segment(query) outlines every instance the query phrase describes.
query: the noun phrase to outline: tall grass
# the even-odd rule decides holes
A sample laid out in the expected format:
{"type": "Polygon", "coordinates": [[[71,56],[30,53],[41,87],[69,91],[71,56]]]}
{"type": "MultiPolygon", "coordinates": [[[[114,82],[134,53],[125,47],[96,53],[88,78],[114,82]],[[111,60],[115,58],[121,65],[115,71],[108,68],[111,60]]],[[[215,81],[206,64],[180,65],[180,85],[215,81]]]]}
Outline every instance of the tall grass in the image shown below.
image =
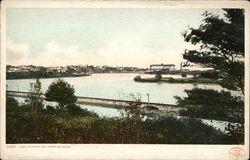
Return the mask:
{"type": "Polygon", "coordinates": [[[6,132],[6,139],[7,143],[110,143],[114,144],[118,143],[127,144],[216,144],[239,143],[227,138],[227,136],[211,127],[207,126],[201,122],[190,118],[184,119],[178,119],[171,117],[166,117],[155,120],[142,120],[139,116],[139,112],[130,112],[129,116],[118,118],[111,118],[99,117],[95,114],[85,110],[75,109],[79,112],[74,112],[69,110],[65,111],[60,111],[48,109],[43,109],[35,113],[29,111],[25,106],[21,106],[14,103],[7,103],[6,132]]]}

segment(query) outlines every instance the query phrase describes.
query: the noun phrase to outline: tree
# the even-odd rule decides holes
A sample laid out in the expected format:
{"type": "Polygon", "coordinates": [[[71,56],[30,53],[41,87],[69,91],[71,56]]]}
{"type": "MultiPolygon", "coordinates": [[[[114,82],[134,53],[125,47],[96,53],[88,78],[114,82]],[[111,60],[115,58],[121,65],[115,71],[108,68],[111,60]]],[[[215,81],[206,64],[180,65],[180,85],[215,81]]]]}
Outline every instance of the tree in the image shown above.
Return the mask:
{"type": "Polygon", "coordinates": [[[36,82],[34,83],[30,83],[30,87],[28,99],[26,101],[30,107],[30,110],[33,112],[35,112],[43,107],[43,99],[41,98],[42,94],[41,89],[41,83],[38,78],[37,80],[36,78],[36,82]]]}
{"type": "Polygon", "coordinates": [[[187,77],[187,74],[185,73],[181,73],[182,78],[183,77],[187,77]]]}
{"type": "Polygon", "coordinates": [[[198,29],[191,28],[183,33],[184,39],[187,42],[189,42],[194,45],[198,45],[200,49],[194,50],[184,50],[183,58],[193,63],[199,64],[204,67],[209,67],[213,68],[220,73],[220,76],[223,80],[221,84],[224,87],[230,89],[240,89],[244,95],[244,60],[243,62],[244,54],[244,9],[224,9],[225,13],[223,18],[221,18],[217,15],[210,13],[206,12],[202,15],[204,16],[203,22],[198,29]]]}
{"type": "Polygon", "coordinates": [[[160,81],[162,78],[161,72],[159,71],[157,71],[155,76],[155,80],[158,81],[160,81]]]}
{"type": "Polygon", "coordinates": [[[68,105],[73,104],[77,101],[77,97],[74,95],[75,91],[72,85],[71,85],[67,82],[62,79],[57,79],[59,80],[54,81],[49,87],[45,95],[46,99],[46,100],[50,101],[54,101],[58,102],[59,106],[59,109],[63,110],[68,105]]]}
{"type": "Polygon", "coordinates": [[[241,97],[235,96],[233,96],[230,92],[224,91],[219,92],[211,89],[206,89],[194,88],[196,89],[189,90],[185,90],[188,96],[183,98],[176,96],[177,102],[179,106],[184,108],[180,111],[180,115],[199,118],[203,118],[221,120],[231,121],[241,123],[245,122],[244,121],[244,103],[241,97]]]}
{"type": "Polygon", "coordinates": [[[6,111],[9,112],[14,111],[12,110],[17,110],[19,106],[19,104],[17,100],[15,98],[11,97],[6,97],[6,111]]]}

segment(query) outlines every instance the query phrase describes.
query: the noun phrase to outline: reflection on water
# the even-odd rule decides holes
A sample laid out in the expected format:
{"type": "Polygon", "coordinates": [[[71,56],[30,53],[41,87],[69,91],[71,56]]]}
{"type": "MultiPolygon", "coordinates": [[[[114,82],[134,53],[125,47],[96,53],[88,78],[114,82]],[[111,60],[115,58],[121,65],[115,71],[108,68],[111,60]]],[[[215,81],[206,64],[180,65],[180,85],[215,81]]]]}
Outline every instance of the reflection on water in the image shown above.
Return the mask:
{"type": "MultiPolygon", "coordinates": [[[[76,92],[74,93],[78,96],[88,97],[103,98],[112,99],[131,100],[130,94],[141,94],[141,101],[147,102],[148,100],[147,94],[149,94],[149,98],[150,102],[158,103],[175,104],[174,96],[178,95],[179,96],[186,96],[184,89],[191,89],[195,87],[204,88],[210,88],[218,90],[223,89],[218,85],[203,85],[205,84],[195,86],[192,84],[181,84],[159,83],[144,83],[134,82],[133,79],[138,73],[104,73],[102,74],[94,74],[90,76],[82,77],[72,77],[62,78],[74,86],[76,92]]],[[[17,80],[7,80],[8,90],[29,91],[29,83],[33,82],[34,84],[35,79],[19,79],[17,80]]],[[[42,92],[45,93],[49,86],[56,78],[51,78],[49,79],[40,79],[42,86],[42,92]]],[[[153,75],[142,75],[145,76],[155,76],[153,75]]]]}

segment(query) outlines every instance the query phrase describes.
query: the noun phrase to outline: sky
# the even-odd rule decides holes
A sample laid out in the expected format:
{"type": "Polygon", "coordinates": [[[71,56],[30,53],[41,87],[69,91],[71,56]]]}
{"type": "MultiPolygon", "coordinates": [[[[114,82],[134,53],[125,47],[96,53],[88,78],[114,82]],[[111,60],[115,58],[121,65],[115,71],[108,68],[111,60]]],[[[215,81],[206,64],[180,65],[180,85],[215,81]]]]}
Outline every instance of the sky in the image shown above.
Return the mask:
{"type": "Polygon", "coordinates": [[[53,66],[76,65],[89,65],[100,66],[104,65],[113,66],[130,66],[147,68],[151,64],[175,64],[178,69],[181,61],[183,63],[182,54],[186,48],[194,48],[189,44],[183,41],[182,33],[190,27],[197,28],[202,22],[202,13],[207,10],[216,13],[220,13],[221,9],[180,9],[158,8],[8,8],[6,18],[6,36],[7,41],[6,46],[6,63],[12,65],[30,65],[53,66]]]}

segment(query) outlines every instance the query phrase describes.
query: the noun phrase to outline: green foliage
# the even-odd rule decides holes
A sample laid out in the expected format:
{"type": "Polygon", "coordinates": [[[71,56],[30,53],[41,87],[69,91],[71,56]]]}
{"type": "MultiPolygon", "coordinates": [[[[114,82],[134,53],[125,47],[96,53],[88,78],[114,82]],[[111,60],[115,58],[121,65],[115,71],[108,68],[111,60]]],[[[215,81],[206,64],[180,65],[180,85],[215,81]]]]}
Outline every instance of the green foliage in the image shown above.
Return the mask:
{"type": "Polygon", "coordinates": [[[158,81],[160,81],[162,78],[161,72],[157,72],[155,76],[155,80],[158,81]]]}
{"type": "Polygon", "coordinates": [[[187,74],[185,73],[181,73],[182,78],[183,77],[187,77],[187,74]]]}
{"type": "MultiPolygon", "coordinates": [[[[217,70],[220,74],[223,79],[230,79],[231,82],[230,85],[222,85],[225,87],[232,85],[236,88],[240,89],[244,94],[244,64],[242,60],[241,60],[244,56],[244,9],[224,9],[226,18],[220,18],[219,16],[209,13],[205,12],[203,22],[198,29],[191,28],[183,34],[185,41],[190,43],[194,45],[199,45],[201,49],[195,50],[186,50],[184,54],[183,53],[183,58],[193,63],[195,63],[205,67],[211,67],[217,70]]],[[[228,81],[224,81],[224,84],[229,82],[228,81]]]]}
{"type": "Polygon", "coordinates": [[[58,102],[59,106],[59,107],[61,110],[65,109],[66,105],[74,104],[77,100],[77,98],[74,94],[75,90],[74,90],[73,86],[72,86],[67,82],[61,79],[57,79],[59,80],[54,81],[49,87],[45,95],[46,96],[46,100],[50,101],[54,101],[58,102]]]}
{"type": "Polygon", "coordinates": [[[131,105],[128,116],[119,118],[100,118],[95,114],[81,109],[77,106],[68,106],[66,110],[54,110],[49,107],[34,113],[24,107],[26,106],[18,106],[12,98],[7,101],[7,109],[11,104],[20,109],[8,111],[6,117],[6,142],[9,143],[84,143],[110,143],[143,144],[241,144],[242,140],[230,134],[224,134],[204,124],[198,120],[187,118],[182,118],[178,119],[171,117],[167,117],[154,120],[148,119],[144,121],[138,113],[138,107],[140,107],[140,103],[136,102],[131,105]]]}
{"type": "Polygon", "coordinates": [[[168,77],[170,78],[166,77],[160,79],[162,80],[157,80],[154,78],[145,78],[138,80],[135,81],[137,82],[160,82],[175,83],[202,83],[209,84],[213,83],[216,84],[220,83],[220,81],[215,79],[203,78],[199,78],[195,76],[196,77],[190,78],[178,78],[168,77]]]}
{"type": "MultiPolygon", "coordinates": [[[[61,72],[56,70],[48,71],[48,68],[43,67],[39,66],[36,66],[36,71],[32,71],[26,72],[28,71],[14,72],[6,72],[6,78],[9,79],[19,79],[36,78],[50,78],[67,77],[74,77],[77,75],[74,75],[71,68],[65,72],[61,72]]],[[[11,66],[7,66],[7,68],[9,67],[11,66]]]]}
{"type": "Polygon", "coordinates": [[[134,79],[134,81],[140,81],[141,80],[141,76],[136,76],[134,79]]]}
{"type": "Polygon", "coordinates": [[[229,123],[227,127],[226,128],[227,134],[225,136],[226,141],[233,142],[235,142],[239,144],[244,144],[244,125],[240,124],[234,124],[234,125],[230,123],[229,123]]]}
{"type": "Polygon", "coordinates": [[[83,109],[79,106],[75,104],[70,104],[66,106],[67,111],[72,115],[79,116],[87,116],[98,117],[98,116],[97,114],[93,112],[89,112],[88,110],[84,109],[83,109]]]}
{"type": "Polygon", "coordinates": [[[143,108],[146,108],[148,110],[160,110],[158,108],[153,105],[148,105],[143,108]]]}
{"type": "Polygon", "coordinates": [[[140,94],[134,95],[135,94],[130,94],[130,99],[132,99],[132,101],[130,102],[128,102],[128,107],[125,107],[124,110],[126,112],[122,112],[123,115],[121,115],[125,118],[134,119],[132,120],[138,121],[142,121],[140,120],[144,117],[140,116],[143,114],[141,114],[141,110],[140,109],[142,104],[141,101],[141,96],[140,94]]]}
{"type": "Polygon", "coordinates": [[[46,110],[50,112],[56,112],[56,110],[53,106],[47,105],[46,106],[46,110]]]}
{"type": "Polygon", "coordinates": [[[187,97],[182,98],[177,96],[175,97],[177,100],[178,105],[184,109],[180,111],[180,114],[184,116],[188,116],[200,118],[204,118],[229,121],[238,122],[242,123],[244,120],[244,103],[241,98],[241,97],[232,96],[230,92],[223,91],[219,92],[211,89],[204,89],[194,88],[196,89],[189,90],[185,90],[186,94],[187,92],[187,97]]]}
{"type": "Polygon", "coordinates": [[[41,98],[42,94],[41,89],[41,83],[38,78],[37,80],[36,78],[36,82],[34,83],[30,83],[30,88],[28,98],[24,101],[26,101],[26,104],[28,104],[30,108],[31,111],[33,112],[37,112],[37,111],[42,109],[44,107],[43,103],[43,99],[41,98]]]}
{"type": "Polygon", "coordinates": [[[18,109],[19,105],[18,101],[12,97],[6,97],[6,104],[7,108],[6,106],[6,111],[9,112],[14,111],[18,109]]]}
{"type": "Polygon", "coordinates": [[[204,78],[215,79],[219,79],[220,77],[219,78],[219,73],[217,71],[211,70],[213,71],[209,70],[207,71],[202,72],[199,74],[199,78],[204,78]]]}

